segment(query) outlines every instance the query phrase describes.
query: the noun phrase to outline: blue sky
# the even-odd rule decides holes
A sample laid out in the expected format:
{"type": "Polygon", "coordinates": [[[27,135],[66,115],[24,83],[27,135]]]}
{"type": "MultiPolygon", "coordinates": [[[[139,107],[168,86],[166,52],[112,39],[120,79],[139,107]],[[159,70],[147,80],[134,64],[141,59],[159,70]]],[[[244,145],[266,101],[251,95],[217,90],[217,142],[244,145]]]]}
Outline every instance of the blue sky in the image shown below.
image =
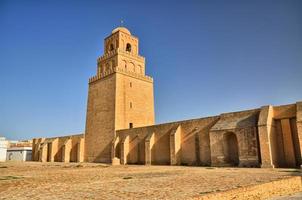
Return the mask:
{"type": "Polygon", "coordinates": [[[95,74],[97,57],[103,54],[103,39],[124,19],[126,27],[140,39],[140,54],[146,57],[147,74],[154,77],[156,123],[161,123],[178,120],[214,115],[225,112],[254,108],[269,104],[275,105],[293,103],[302,99],[302,1],[297,0],[221,1],[214,0],[202,1],[150,1],[146,3],[141,1],[60,1],[0,0],[0,134],[10,139],[29,139],[33,137],[44,137],[83,132],[85,127],[86,107],[89,77],[95,74]]]}

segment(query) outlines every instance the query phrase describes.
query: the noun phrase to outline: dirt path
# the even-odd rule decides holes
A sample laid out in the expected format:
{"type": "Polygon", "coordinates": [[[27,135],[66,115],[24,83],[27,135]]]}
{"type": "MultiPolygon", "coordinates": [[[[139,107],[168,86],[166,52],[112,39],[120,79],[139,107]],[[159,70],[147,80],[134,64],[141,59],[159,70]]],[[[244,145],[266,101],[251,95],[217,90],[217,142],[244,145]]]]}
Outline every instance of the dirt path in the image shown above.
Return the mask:
{"type": "Polygon", "coordinates": [[[100,164],[79,164],[49,163],[29,162],[27,163],[0,163],[0,199],[138,199],[142,198],[147,199],[184,199],[221,191],[278,180],[287,177],[301,175],[301,170],[271,169],[245,168],[223,168],[201,167],[169,166],[111,166],[100,164]]]}

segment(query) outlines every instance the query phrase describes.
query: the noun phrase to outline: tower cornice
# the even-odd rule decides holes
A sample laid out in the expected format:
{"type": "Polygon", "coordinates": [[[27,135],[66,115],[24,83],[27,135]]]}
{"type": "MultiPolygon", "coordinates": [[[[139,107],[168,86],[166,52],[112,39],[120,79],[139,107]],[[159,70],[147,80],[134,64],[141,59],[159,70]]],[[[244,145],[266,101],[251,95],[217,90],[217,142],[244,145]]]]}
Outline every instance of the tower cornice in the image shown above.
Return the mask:
{"type": "Polygon", "coordinates": [[[153,83],[153,78],[149,76],[143,75],[133,72],[129,71],[125,71],[123,68],[119,67],[115,67],[112,69],[108,70],[103,73],[101,73],[90,78],[89,80],[89,84],[102,79],[115,73],[119,73],[122,74],[138,79],[153,83]]]}
{"type": "Polygon", "coordinates": [[[133,53],[120,49],[117,49],[113,50],[99,57],[98,58],[97,60],[98,62],[106,60],[114,56],[119,54],[129,58],[134,59],[141,62],[145,62],[145,58],[143,56],[137,55],[133,53]]]}

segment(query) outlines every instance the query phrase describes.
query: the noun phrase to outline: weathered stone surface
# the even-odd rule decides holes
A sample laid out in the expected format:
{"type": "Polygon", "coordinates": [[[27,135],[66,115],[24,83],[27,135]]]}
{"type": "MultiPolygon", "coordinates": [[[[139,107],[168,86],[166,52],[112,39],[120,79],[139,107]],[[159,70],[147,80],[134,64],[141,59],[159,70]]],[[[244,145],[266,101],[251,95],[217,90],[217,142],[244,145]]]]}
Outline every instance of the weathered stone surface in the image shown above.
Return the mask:
{"type": "Polygon", "coordinates": [[[138,48],[138,39],[130,34],[125,28],[117,29],[104,41],[104,55],[98,59],[97,75],[90,79],[88,99],[85,141],[85,161],[92,162],[111,162],[112,151],[112,142],[115,136],[114,134],[116,130],[149,125],[154,125],[153,79],[145,75],[145,59],[139,55],[138,48]]]}
{"type": "Polygon", "coordinates": [[[154,125],[154,112],[153,79],[145,74],[145,58],[139,55],[139,40],[123,27],[118,27],[104,40],[104,55],[97,59],[97,74],[89,79],[89,87],[87,109],[85,137],[81,135],[53,138],[39,138],[33,140],[33,160],[47,162],[111,162],[125,164],[186,165],[258,167],[299,167],[302,163],[301,159],[302,149],[302,102],[287,105],[275,106],[265,106],[256,109],[237,112],[226,113],[216,116],[154,125]]]}
{"type": "Polygon", "coordinates": [[[170,137],[170,164],[173,165],[180,165],[181,161],[181,126],[178,126],[176,129],[171,132],[170,137]]]}
{"type": "Polygon", "coordinates": [[[33,149],[36,149],[35,152],[32,157],[33,161],[52,162],[83,162],[84,154],[84,136],[85,135],[81,134],[80,135],[76,135],[66,136],[54,138],[44,138],[34,139],[33,142],[33,149]]]}

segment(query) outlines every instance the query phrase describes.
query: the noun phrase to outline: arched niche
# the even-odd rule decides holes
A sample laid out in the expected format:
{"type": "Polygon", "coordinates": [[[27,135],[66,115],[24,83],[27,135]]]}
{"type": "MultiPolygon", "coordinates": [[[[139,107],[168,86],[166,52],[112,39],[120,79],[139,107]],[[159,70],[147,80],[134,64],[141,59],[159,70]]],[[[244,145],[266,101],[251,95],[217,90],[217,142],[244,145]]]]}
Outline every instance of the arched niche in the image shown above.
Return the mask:
{"type": "Polygon", "coordinates": [[[127,71],[127,64],[126,60],[122,60],[121,62],[121,66],[120,67],[125,71],[127,71]]]}
{"type": "Polygon", "coordinates": [[[135,72],[135,64],[132,62],[130,62],[128,66],[128,71],[135,72]]]}
{"type": "Polygon", "coordinates": [[[239,157],[238,142],[236,134],[232,132],[226,132],[228,133],[224,133],[223,138],[223,147],[224,159],[226,163],[232,166],[238,166],[239,164],[239,157]]]}
{"type": "Polygon", "coordinates": [[[141,65],[138,65],[137,68],[136,72],[137,70],[137,73],[143,74],[143,69],[141,65]]]}

